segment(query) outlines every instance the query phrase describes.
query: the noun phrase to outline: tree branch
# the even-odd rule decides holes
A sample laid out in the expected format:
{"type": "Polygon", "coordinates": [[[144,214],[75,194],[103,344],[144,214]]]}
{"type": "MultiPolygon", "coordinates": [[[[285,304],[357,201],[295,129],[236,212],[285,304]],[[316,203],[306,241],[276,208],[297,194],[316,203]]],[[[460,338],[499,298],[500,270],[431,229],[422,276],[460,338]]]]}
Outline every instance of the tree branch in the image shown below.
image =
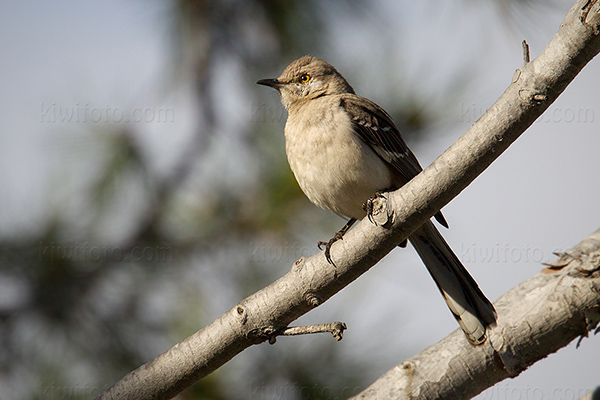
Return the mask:
{"type": "MultiPolygon", "coordinates": [[[[313,325],[290,327],[284,329],[277,335],[286,336],[291,336],[311,334],[318,333],[323,333],[328,332],[332,334],[334,338],[338,341],[342,340],[343,336],[343,331],[348,328],[345,323],[336,321],[331,323],[313,325]]],[[[270,341],[270,343],[275,343],[275,335],[270,341]]]]}
{"type": "MultiPolygon", "coordinates": [[[[296,262],[289,273],[268,286],[245,299],[207,326],[148,363],[130,373],[99,397],[103,399],[168,399],[219,367],[249,346],[268,340],[271,334],[285,328],[293,321],[325,301],[364,273],[459,193],[482,172],[540,116],[582,69],[600,51],[598,1],[579,0],[569,12],[555,37],[536,59],[515,71],[511,84],[494,105],[453,145],[432,164],[405,186],[383,198],[374,220],[385,222],[377,225],[365,219],[330,248],[335,267],[328,263],[322,253],[296,262]]],[[[463,338],[457,345],[467,345],[463,338]]]]}
{"type": "Polygon", "coordinates": [[[353,398],[362,400],[375,399],[426,399],[441,398],[468,399],[506,378],[515,377],[535,362],[567,345],[575,339],[587,337],[589,331],[596,329],[600,320],[600,228],[580,243],[551,263],[551,268],[546,269],[509,291],[494,303],[499,315],[498,326],[489,333],[489,340],[482,346],[472,347],[465,341],[462,333],[459,329],[418,355],[391,369],[366,389],[353,398]]]}
{"type": "Polygon", "coordinates": [[[524,64],[531,62],[530,61],[530,51],[528,43],[527,44],[526,40],[523,40],[522,44],[523,52],[523,60],[524,64]]]}

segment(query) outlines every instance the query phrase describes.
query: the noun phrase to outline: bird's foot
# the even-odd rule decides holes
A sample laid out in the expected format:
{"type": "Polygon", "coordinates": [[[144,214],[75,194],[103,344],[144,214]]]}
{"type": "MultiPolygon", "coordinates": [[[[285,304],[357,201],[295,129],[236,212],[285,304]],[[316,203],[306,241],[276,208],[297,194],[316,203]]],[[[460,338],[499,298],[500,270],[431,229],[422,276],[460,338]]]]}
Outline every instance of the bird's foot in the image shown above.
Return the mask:
{"type": "Polygon", "coordinates": [[[328,262],[332,265],[335,266],[331,258],[330,251],[332,244],[341,239],[343,239],[343,235],[338,232],[328,242],[320,241],[318,241],[317,245],[320,250],[323,250],[323,245],[325,249],[325,257],[328,262]]]}
{"type": "Polygon", "coordinates": [[[319,249],[322,250],[324,245],[325,249],[325,257],[328,262],[335,267],[335,265],[331,258],[330,250],[332,245],[337,241],[343,239],[344,234],[345,234],[356,221],[357,219],[351,218],[342,229],[335,234],[328,242],[319,241],[317,244],[319,249]]]}
{"type": "Polygon", "coordinates": [[[377,192],[371,197],[363,204],[363,208],[366,212],[368,218],[371,223],[376,224],[373,218],[373,213],[377,205],[375,205],[379,202],[379,198],[385,197],[381,194],[385,192],[381,191],[378,191],[380,192],[377,192]]]}

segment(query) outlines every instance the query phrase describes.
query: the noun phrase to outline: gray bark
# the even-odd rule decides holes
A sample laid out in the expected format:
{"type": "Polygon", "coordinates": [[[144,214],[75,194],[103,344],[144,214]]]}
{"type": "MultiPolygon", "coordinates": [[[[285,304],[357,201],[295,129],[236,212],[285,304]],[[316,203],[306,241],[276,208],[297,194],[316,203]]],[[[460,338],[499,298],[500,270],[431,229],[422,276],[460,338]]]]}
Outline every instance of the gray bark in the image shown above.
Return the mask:
{"type": "MultiPolygon", "coordinates": [[[[598,1],[579,0],[569,12],[555,37],[536,59],[524,65],[516,71],[510,85],[494,105],[453,145],[432,164],[405,186],[380,200],[374,220],[381,223],[373,224],[366,218],[331,247],[331,256],[336,264],[335,268],[326,261],[323,253],[296,262],[289,273],[268,286],[245,299],[207,326],[159,356],[130,373],[101,395],[99,399],[168,399],[216,369],[251,345],[266,341],[293,321],[328,299],[370,268],[459,193],[482,172],[541,115],[600,49],[599,25],[600,17],[598,1]]],[[[456,345],[467,345],[465,339],[456,345]]]]}
{"type": "Polygon", "coordinates": [[[600,228],[567,252],[561,255],[538,274],[520,284],[508,292],[494,303],[499,315],[498,325],[488,333],[490,339],[483,345],[476,347],[471,346],[464,340],[462,331],[458,330],[424,351],[390,370],[353,399],[468,399],[506,378],[515,377],[535,362],[558,350],[578,338],[587,337],[589,331],[596,329],[600,320],[600,228]]]}

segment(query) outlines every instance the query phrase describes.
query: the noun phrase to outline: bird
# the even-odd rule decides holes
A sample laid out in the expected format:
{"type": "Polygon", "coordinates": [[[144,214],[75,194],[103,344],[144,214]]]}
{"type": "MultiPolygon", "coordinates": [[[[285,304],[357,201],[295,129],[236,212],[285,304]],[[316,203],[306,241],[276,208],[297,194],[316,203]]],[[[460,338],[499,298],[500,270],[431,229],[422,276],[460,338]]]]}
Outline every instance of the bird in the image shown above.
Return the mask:
{"type": "MultiPolygon", "coordinates": [[[[389,114],[373,101],[358,95],[344,77],[329,63],[308,54],[290,63],[278,78],[260,80],[256,83],[276,89],[288,114],[284,130],[286,155],[291,169],[301,189],[311,202],[349,221],[329,242],[319,242],[319,246],[326,245],[325,256],[332,265],[329,250],[333,242],[342,238],[355,221],[367,217],[366,202],[378,193],[398,189],[421,172],[422,168],[413,152],[409,149],[389,114]]],[[[496,311],[430,219],[411,234],[408,239],[424,263],[468,341],[474,346],[485,344],[488,329],[495,326],[497,318],[496,311]]],[[[440,210],[434,217],[444,227],[449,227],[440,210]]]]}

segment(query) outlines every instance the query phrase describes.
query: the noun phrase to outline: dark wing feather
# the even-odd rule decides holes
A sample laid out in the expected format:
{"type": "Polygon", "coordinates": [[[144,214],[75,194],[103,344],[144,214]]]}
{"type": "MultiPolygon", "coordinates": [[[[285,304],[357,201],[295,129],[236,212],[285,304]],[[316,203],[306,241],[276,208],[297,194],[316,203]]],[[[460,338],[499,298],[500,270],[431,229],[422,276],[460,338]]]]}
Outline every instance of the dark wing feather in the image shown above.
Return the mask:
{"type": "MultiPolygon", "coordinates": [[[[413,152],[409,149],[388,113],[372,101],[353,94],[348,94],[341,97],[341,105],[349,113],[355,133],[384,161],[388,164],[408,182],[422,171],[422,168],[413,152]]],[[[442,226],[449,227],[440,211],[434,216],[442,226]]]]}
{"type": "Polygon", "coordinates": [[[407,146],[387,112],[370,100],[354,95],[348,95],[342,97],[341,101],[343,106],[349,114],[355,131],[365,143],[369,145],[384,161],[392,166],[407,182],[415,176],[422,171],[422,167],[412,152],[407,146]]]}

